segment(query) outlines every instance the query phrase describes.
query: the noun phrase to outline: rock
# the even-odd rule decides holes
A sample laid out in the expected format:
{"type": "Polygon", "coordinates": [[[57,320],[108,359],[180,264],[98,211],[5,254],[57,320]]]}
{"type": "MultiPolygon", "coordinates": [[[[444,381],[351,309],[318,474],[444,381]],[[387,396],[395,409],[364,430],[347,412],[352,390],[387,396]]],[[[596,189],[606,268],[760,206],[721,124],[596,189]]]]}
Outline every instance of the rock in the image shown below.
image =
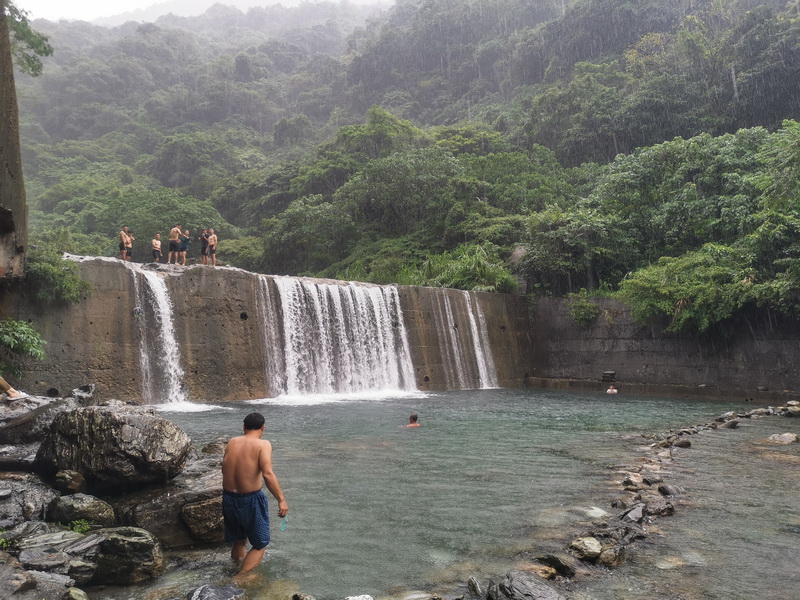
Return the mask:
{"type": "Polygon", "coordinates": [[[478,598],[483,598],[483,591],[479,581],[473,576],[469,576],[467,583],[467,587],[471,595],[478,598]]]}
{"type": "Polygon", "coordinates": [[[643,480],[645,484],[652,485],[662,482],[663,480],[662,476],[658,474],[654,473],[649,473],[644,476],[643,480]]]}
{"type": "Polygon", "coordinates": [[[125,497],[110,499],[121,523],[146,529],[156,535],[165,547],[171,549],[188,547],[199,542],[223,542],[221,509],[215,514],[216,502],[221,501],[222,491],[222,482],[219,456],[196,459],[187,464],[182,474],[177,477],[166,487],[138,492],[125,497]],[[190,524],[187,519],[199,518],[190,524]]]}
{"type": "Polygon", "coordinates": [[[23,521],[40,520],[44,518],[45,510],[50,503],[58,494],[41,480],[38,476],[28,473],[0,472],[0,489],[12,491],[8,496],[0,500],[0,520],[7,521],[11,524],[17,524],[23,521]]]}
{"type": "Polygon", "coordinates": [[[522,571],[510,571],[499,585],[499,589],[505,598],[512,600],[567,600],[560,593],[535,575],[522,571]]]}
{"type": "Polygon", "coordinates": [[[800,406],[788,406],[786,416],[791,417],[800,417],[800,406]]]}
{"type": "Polygon", "coordinates": [[[98,548],[96,573],[90,582],[95,585],[126,585],[139,584],[154,579],[164,571],[164,556],[157,538],[146,530],[130,527],[100,529],[95,533],[102,538],[98,548]]]}
{"type": "Polygon", "coordinates": [[[86,481],[82,474],[76,471],[68,470],[61,470],[56,473],[54,481],[54,488],[65,494],[73,494],[86,492],[86,481]]]}
{"type": "Polygon", "coordinates": [[[179,474],[183,468],[191,447],[190,439],[177,426],[163,418],[152,409],[133,406],[91,406],[58,413],[37,454],[36,465],[49,472],[68,469],[80,472],[86,479],[89,489],[96,492],[118,493],[144,485],[165,482],[179,474]]]}
{"type": "Polygon", "coordinates": [[[7,554],[3,552],[0,552],[5,558],[0,564],[0,598],[11,598],[36,587],[36,580],[31,574],[23,570],[21,565],[7,554]]]}
{"type": "Polygon", "coordinates": [[[614,545],[603,549],[597,559],[595,564],[608,567],[618,567],[625,563],[626,557],[626,547],[622,545],[614,545]]]}
{"type": "Polygon", "coordinates": [[[655,498],[650,498],[646,504],[645,515],[650,516],[668,516],[675,513],[674,505],[660,497],[653,497],[655,498]]]}
{"type": "Polygon", "coordinates": [[[73,409],[78,405],[71,399],[59,399],[54,401],[50,401],[7,421],[0,431],[0,443],[19,445],[17,444],[40,443],[56,416],[66,410],[73,409]]]}
{"type": "Polygon", "coordinates": [[[218,541],[224,538],[224,526],[222,518],[222,499],[221,495],[200,501],[186,503],[181,509],[181,518],[188,528],[192,539],[202,541],[218,541]]]}
{"type": "Polygon", "coordinates": [[[623,487],[627,490],[635,491],[647,486],[645,485],[642,474],[637,473],[627,473],[623,481],[623,487]]]}
{"type": "Polygon", "coordinates": [[[346,600],[373,600],[372,596],[368,595],[359,595],[357,596],[349,596],[344,599],[346,600]]]}
{"type": "Polygon", "coordinates": [[[799,406],[800,406],[800,401],[794,400],[790,400],[792,401],[787,401],[786,404],[788,407],[799,406]]]}
{"type": "Polygon", "coordinates": [[[63,600],[89,600],[89,596],[82,590],[75,587],[71,587],[67,589],[67,594],[63,600]]]}
{"type": "Polygon", "coordinates": [[[221,438],[211,442],[207,444],[202,448],[201,452],[205,454],[223,454],[227,443],[227,439],[221,438]]]}
{"type": "Polygon", "coordinates": [[[569,551],[578,558],[585,561],[592,561],[599,556],[602,550],[600,542],[595,537],[583,537],[573,540],[569,545],[569,551]]]}
{"type": "Polygon", "coordinates": [[[75,494],[55,498],[48,507],[47,517],[49,521],[67,524],[73,521],[82,520],[105,527],[109,527],[115,524],[116,518],[113,507],[108,503],[93,496],[82,494],[75,494]]]}
{"type": "Polygon", "coordinates": [[[636,523],[640,523],[643,519],[644,515],[645,504],[641,503],[635,505],[621,516],[621,520],[628,521],[636,523]]]}
{"type": "Polygon", "coordinates": [[[737,418],[726,421],[723,425],[724,428],[733,429],[738,428],[740,421],[738,418],[737,418]]]}
{"type": "Polygon", "coordinates": [[[680,438],[679,438],[674,442],[673,446],[680,448],[690,448],[692,444],[690,440],[686,438],[682,437],[680,438]]]}
{"type": "MultiPolygon", "coordinates": [[[[192,592],[187,596],[187,600],[234,600],[243,597],[245,592],[244,590],[232,585],[222,586],[204,585],[192,592]]],[[[306,595],[296,594],[293,597],[294,600],[296,596],[304,596],[306,595]]]]}
{"type": "Polygon", "coordinates": [[[163,571],[164,563],[163,554],[156,538],[145,530],[134,528],[109,528],[97,530],[87,535],[63,529],[55,530],[50,526],[49,530],[37,531],[17,539],[20,562],[28,568],[67,576],[73,580],[70,584],[117,585],[130,585],[144,582],[154,578],[163,571]]]}
{"type": "Polygon", "coordinates": [[[292,600],[315,600],[317,599],[313,596],[309,594],[301,593],[296,593],[292,595],[292,600]]]}
{"type": "Polygon", "coordinates": [[[555,569],[559,575],[569,578],[574,577],[576,572],[575,564],[573,558],[567,555],[546,554],[535,558],[542,563],[555,569]]]}
{"type": "Polygon", "coordinates": [[[658,492],[665,496],[679,496],[681,492],[679,488],[675,486],[668,484],[663,484],[658,487],[658,492]]]}
{"type": "Polygon", "coordinates": [[[796,434],[786,432],[788,433],[770,435],[767,439],[768,442],[776,444],[787,445],[796,443],[800,442],[800,437],[796,434]]]}
{"type": "Polygon", "coordinates": [[[554,579],[558,574],[556,570],[552,567],[544,565],[533,564],[524,568],[526,570],[536,574],[540,578],[549,580],[554,579]]]}
{"type": "Polygon", "coordinates": [[[0,447],[0,471],[14,471],[33,472],[35,459],[40,444],[36,443],[35,444],[9,445],[0,447]]]}
{"type": "Polygon", "coordinates": [[[79,387],[72,390],[72,398],[81,406],[87,406],[95,403],[96,401],[94,397],[96,386],[90,383],[79,387]]]}

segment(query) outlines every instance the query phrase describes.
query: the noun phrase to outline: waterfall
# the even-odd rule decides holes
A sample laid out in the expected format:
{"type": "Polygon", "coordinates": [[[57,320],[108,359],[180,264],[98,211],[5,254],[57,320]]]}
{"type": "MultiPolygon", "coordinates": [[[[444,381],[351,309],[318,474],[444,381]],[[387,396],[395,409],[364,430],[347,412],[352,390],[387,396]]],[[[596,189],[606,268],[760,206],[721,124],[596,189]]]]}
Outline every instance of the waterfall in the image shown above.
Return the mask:
{"type": "Polygon", "coordinates": [[[481,388],[494,388],[498,387],[497,373],[491,349],[485,315],[478,301],[477,296],[471,296],[469,292],[465,291],[463,293],[468,309],[467,313],[469,318],[475,355],[480,378],[481,388]],[[473,304],[475,311],[472,310],[473,304]]]}
{"type": "Polygon", "coordinates": [[[137,306],[136,316],[139,332],[140,362],[142,377],[143,398],[146,404],[156,404],[182,402],[188,401],[188,395],[183,382],[184,372],[180,364],[181,350],[175,333],[172,315],[172,305],[164,279],[151,270],[147,270],[131,263],[125,263],[132,273],[137,306]]]}
{"type": "Polygon", "coordinates": [[[333,283],[289,277],[262,276],[259,292],[262,319],[268,392],[277,395],[348,393],[390,390],[415,390],[416,386],[408,341],[397,290],[391,286],[378,286],[351,282],[333,283]]]}
{"type": "Polygon", "coordinates": [[[470,292],[442,289],[436,291],[433,309],[433,315],[437,333],[445,381],[447,389],[460,389],[493,388],[498,386],[496,369],[491,350],[485,316],[477,300],[470,292]],[[467,323],[458,321],[463,317],[467,323]]]}

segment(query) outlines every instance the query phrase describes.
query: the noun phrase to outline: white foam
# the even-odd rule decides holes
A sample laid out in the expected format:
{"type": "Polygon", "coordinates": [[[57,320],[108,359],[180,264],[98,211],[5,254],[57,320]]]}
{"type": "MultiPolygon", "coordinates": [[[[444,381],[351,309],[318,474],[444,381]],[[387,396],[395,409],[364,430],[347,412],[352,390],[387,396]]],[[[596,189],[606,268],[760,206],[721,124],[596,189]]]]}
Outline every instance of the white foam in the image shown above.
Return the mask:
{"type": "Polygon", "coordinates": [[[272,398],[255,399],[245,402],[249,404],[267,404],[289,406],[306,406],[324,404],[360,402],[381,402],[409,398],[428,398],[429,394],[417,391],[385,390],[383,391],[371,391],[331,394],[305,394],[283,395],[272,398]]]}
{"type": "Polygon", "coordinates": [[[235,410],[231,407],[209,404],[201,404],[184,401],[179,402],[172,402],[164,404],[150,405],[153,407],[162,412],[180,412],[184,413],[195,412],[204,412],[216,410],[235,410]]]}

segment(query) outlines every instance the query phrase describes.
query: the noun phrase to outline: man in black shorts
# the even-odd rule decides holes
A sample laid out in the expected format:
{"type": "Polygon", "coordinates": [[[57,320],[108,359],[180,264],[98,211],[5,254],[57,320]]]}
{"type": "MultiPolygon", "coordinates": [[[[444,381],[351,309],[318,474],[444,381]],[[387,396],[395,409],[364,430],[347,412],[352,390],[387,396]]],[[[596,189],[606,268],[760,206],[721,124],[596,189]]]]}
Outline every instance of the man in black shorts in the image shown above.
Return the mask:
{"type": "Polygon", "coordinates": [[[203,229],[201,235],[197,238],[201,245],[201,264],[206,265],[208,264],[208,241],[209,235],[207,229],[203,229]]]}
{"type": "Polygon", "coordinates": [[[173,256],[174,258],[174,263],[177,264],[179,256],[180,239],[182,234],[181,225],[179,224],[170,230],[168,252],[168,259],[167,264],[173,263],[173,256]]]}

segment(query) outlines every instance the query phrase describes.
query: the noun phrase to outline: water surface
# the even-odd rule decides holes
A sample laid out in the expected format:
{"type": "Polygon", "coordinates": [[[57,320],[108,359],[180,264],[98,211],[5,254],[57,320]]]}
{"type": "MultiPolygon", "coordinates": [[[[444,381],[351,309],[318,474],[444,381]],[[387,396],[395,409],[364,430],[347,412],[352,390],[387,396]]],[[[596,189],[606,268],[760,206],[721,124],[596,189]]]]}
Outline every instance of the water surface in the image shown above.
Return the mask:
{"type": "MultiPolygon", "coordinates": [[[[360,594],[380,597],[416,589],[453,593],[472,574],[483,582],[528,563],[539,552],[563,550],[565,533],[574,532],[599,508],[609,510],[611,466],[641,454],[642,434],[706,422],[729,409],[751,409],[751,404],[634,396],[521,390],[478,390],[399,396],[278,399],[265,404],[236,403],[202,412],[167,412],[198,444],[240,433],[243,415],[257,409],[267,417],[267,435],[274,445],[273,464],[290,506],[289,527],[280,531],[276,503],[271,501],[273,541],[258,574],[264,577],[249,590],[249,598],[284,597],[299,590],[325,600],[360,594]],[[419,413],[422,427],[413,430],[403,427],[412,411],[419,413]]],[[[776,583],[762,573],[775,569],[795,590],[800,581],[793,551],[800,539],[800,524],[794,492],[798,484],[797,446],[761,448],[756,441],[772,433],[799,430],[795,420],[773,417],[746,423],[741,430],[709,432],[693,437],[693,447],[677,457],[671,471],[690,493],[690,507],[680,508],[676,516],[658,520],[651,539],[634,550],[627,565],[584,584],[594,598],[787,598],[771,593],[776,583]]],[[[203,583],[227,583],[231,573],[226,546],[199,551],[189,560],[175,557],[166,575],[147,594],[154,598],[185,596],[185,590],[203,583]]],[[[104,591],[91,594],[93,598],[142,598],[145,591],[104,591]]]]}

